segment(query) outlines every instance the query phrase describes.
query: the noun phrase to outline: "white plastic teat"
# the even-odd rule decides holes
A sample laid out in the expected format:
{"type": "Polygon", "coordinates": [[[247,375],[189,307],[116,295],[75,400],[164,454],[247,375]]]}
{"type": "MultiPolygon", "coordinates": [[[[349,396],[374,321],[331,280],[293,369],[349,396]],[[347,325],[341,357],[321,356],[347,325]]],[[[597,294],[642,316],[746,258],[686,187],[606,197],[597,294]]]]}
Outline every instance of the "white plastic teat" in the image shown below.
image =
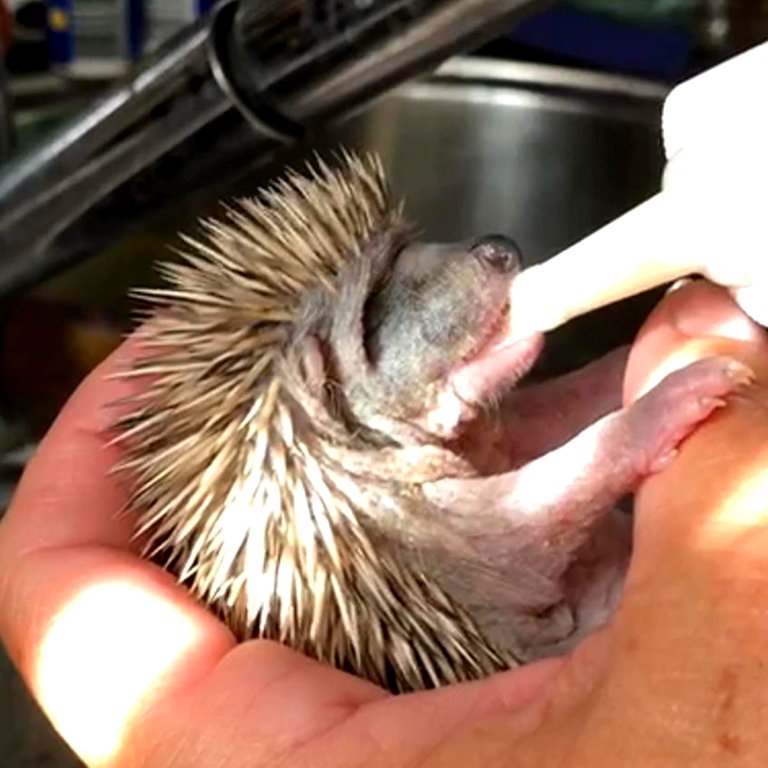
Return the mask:
{"type": "Polygon", "coordinates": [[[730,60],[672,89],[664,104],[663,131],[668,163],[664,178],[663,191],[546,262],[525,270],[514,283],[511,300],[511,332],[516,338],[537,330],[548,331],[583,313],[695,272],[729,288],[744,310],[758,322],[768,326],[768,42],[730,60]]]}

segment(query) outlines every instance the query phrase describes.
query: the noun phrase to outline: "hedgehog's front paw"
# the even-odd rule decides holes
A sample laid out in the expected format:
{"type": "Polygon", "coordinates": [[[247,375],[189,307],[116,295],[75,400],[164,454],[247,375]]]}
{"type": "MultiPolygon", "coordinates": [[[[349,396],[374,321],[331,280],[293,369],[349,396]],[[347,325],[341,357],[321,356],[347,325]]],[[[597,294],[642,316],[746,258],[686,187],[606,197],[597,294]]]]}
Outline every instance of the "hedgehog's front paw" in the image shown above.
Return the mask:
{"type": "Polygon", "coordinates": [[[700,360],[670,374],[629,408],[635,421],[635,428],[645,433],[640,443],[645,445],[640,472],[645,475],[657,472],[666,467],[676,454],[679,446],[690,434],[716,410],[725,405],[729,395],[753,380],[753,373],[747,366],[729,357],[717,356],[700,360]],[[656,433],[648,435],[647,429],[656,433]]]}

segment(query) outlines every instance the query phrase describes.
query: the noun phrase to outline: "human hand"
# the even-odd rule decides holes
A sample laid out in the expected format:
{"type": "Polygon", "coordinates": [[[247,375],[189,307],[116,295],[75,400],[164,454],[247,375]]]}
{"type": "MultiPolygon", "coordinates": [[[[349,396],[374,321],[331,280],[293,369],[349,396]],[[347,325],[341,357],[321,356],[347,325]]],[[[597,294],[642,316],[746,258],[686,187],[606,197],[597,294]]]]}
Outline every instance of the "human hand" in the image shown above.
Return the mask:
{"type": "Polygon", "coordinates": [[[95,371],[74,395],[31,462],[0,530],[0,635],[36,697],[62,735],[90,765],[207,768],[278,765],[353,766],[667,765],[766,765],[768,740],[762,733],[768,695],[768,636],[763,627],[768,607],[768,504],[768,339],[742,317],[724,291],[696,283],[671,293],[648,321],[629,358],[626,388],[630,400],[665,368],[711,352],[726,352],[751,364],[759,379],[687,440],[674,463],[644,484],[637,498],[636,548],[622,605],[610,626],[582,643],[575,653],[468,684],[398,698],[266,640],[236,645],[228,631],[161,570],[139,558],[129,519],[117,515],[126,498],[108,473],[118,456],[102,435],[110,416],[104,405],[125,393],[127,383],[104,378],[131,349],[130,342],[95,371]]]}

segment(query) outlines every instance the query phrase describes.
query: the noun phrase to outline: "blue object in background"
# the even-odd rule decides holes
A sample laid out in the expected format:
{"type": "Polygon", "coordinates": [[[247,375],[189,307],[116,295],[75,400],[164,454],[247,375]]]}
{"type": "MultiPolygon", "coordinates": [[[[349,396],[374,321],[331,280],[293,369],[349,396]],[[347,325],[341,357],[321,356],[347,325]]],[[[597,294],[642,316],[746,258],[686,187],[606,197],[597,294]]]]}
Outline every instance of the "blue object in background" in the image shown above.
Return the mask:
{"type": "Polygon", "coordinates": [[[49,58],[52,67],[66,70],[71,73],[84,71],[95,61],[128,64],[139,59],[145,52],[171,33],[209,12],[216,0],[126,0],[102,0],[98,3],[91,0],[46,0],[49,58]],[[78,25],[79,15],[88,18],[88,24],[78,25]]]}
{"type": "Polygon", "coordinates": [[[563,6],[545,11],[527,18],[518,23],[507,37],[514,42],[572,60],[581,64],[611,71],[663,79],[672,82],[683,76],[690,58],[693,43],[691,33],[681,25],[643,25],[619,20],[563,6]]]}
{"type": "Polygon", "coordinates": [[[139,59],[143,52],[144,42],[144,27],[145,17],[143,0],[128,0],[124,10],[126,18],[128,54],[130,61],[135,61],[139,59]]]}
{"type": "Polygon", "coordinates": [[[113,0],[109,2],[92,3],[87,0],[47,0],[47,23],[50,63],[53,67],[71,69],[95,60],[122,63],[128,63],[136,60],[143,54],[144,40],[144,0],[113,0]],[[90,6],[85,13],[89,19],[89,24],[78,27],[78,12],[90,6]]]}
{"type": "Polygon", "coordinates": [[[145,29],[144,49],[146,53],[155,49],[170,37],[174,35],[181,29],[207,14],[215,4],[216,0],[144,0],[147,20],[145,29]]]}
{"type": "Polygon", "coordinates": [[[74,0],[48,0],[47,7],[47,34],[49,43],[50,63],[55,66],[65,66],[70,64],[74,57],[73,18],[73,6],[74,0]]]}

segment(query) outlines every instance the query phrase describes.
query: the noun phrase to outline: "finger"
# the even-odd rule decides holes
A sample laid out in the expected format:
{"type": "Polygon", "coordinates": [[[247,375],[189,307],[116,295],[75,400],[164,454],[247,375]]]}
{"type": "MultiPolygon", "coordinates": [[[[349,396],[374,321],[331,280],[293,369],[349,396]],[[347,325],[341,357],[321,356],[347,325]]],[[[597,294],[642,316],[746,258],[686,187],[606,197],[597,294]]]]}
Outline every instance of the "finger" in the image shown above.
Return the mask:
{"type": "MultiPolygon", "coordinates": [[[[8,509],[0,524],[0,595],[8,597],[0,602],[0,629],[15,656],[26,646],[26,638],[38,631],[36,616],[39,597],[27,592],[26,599],[13,609],[9,608],[24,558],[42,550],[61,548],[96,547],[134,551],[137,545],[133,538],[130,517],[119,514],[126,500],[125,492],[109,473],[118,457],[117,450],[108,445],[107,429],[113,416],[108,404],[129,393],[125,381],[107,378],[124,364],[131,353],[130,342],[114,353],[82,383],[65,407],[29,462],[8,509]]],[[[57,601],[60,583],[53,580],[40,585],[39,592],[47,598],[57,601]]]]}
{"type": "Polygon", "coordinates": [[[141,738],[145,764],[167,767],[222,765],[231,768],[237,766],[310,765],[314,768],[339,768],[343,766],[492,765],[482,759],[485,732],[501,736],[505,746],[534,729],[542,719],[545,700],[561,667],[557,659],[474,682],[394,698],[375,687],[288,651],[275,643],[252,642],[241,645],[225,657],[212,673],[179,698],[169,699],[153,709],[141,738]],[[472,759],[456,760],[460,752],[472,759]]]}
{"type": "Polygon", "coordinates": [[[129,341],[113,353],[86,378],[64,408],[30,460],[0,527],[0,562],[27,552],[47,547],[95,544],[137,550],[138,544],[134,539],[130,516],[118,514],[126,502],[125,488],[110,473],[119,455],[116,447],[109,445],[109,429],[117,414],[113,403],[133,392],[136,382],[116,379],[111,375],[126,367],[135,347],[129,341]]]}
{"type": "Polygon", "coordinates": [[[58,732],[89,765],[107,765],[123,751],[132,730],[155,701],[170,697],[206,675],[235,643],[224,626],[185,594],[166,574],[124,551],[90,545],[73,548],[60,547],[32,552],[15,561],[13,575],[0,586],[0,635],[29,687],[58,732]]]}
{"type": "Polygon", "coordinates": [[[592,740],[596,749],[609,749],[619,736],[624,749],[643,749],[646,763],[720,765],[726,760],[742,759],[745,764],[766,764],[768,752],[762,730],[765,708],[768,599],[768,346],[763,331],[746,321],[726,292],[701,282],[678,289],[665,299],[640,333],[628,370],[627,393],[631,397],[672,368],[707,354],[730,354],[753,367],[758,380],[735,397],[685,441],[674,461],[662,472],[646,481],[637,496],[635,547],[623,599],[611,628],[612,655],[591,721],[603,723],[602,738],[592,740]],[[630,701],[632,717],[621,716],[630,701]],[[648,733],[655,734],[649,750],[648,733]]]}
{"type": "Polygon", "coordinates": [[[74,394],[30,462],[0,529],[0,636],[46,712],[67,741],[87,760],[97,763],[118,747],[125,726],[152,692],[183,686],[209,669],[234,642],[224,627],[200,607],[165,573],[136,557],[130,517],[118,515],[125,501],[124,491],[110,474],[118,453],[108,443],[107,430],[116,413],[108,405],[130,392],[127,383],[107,377],[125,364],[133,351],[130,341],[96,369],[74,394]]]}
{"type": "MultiPolygon", "coordinates": [[[[670,371],[706,354],[712,354],[712,349],[722,340],[743,341],[759,350],[766,344],[766,332],[743,313],[726,291],[703,280],[685,282],[668,294],[644,324],[632,348],[625,377],[625,399],[634,400],[670,371]]],[[[758,350],[758,364],[762,356],[758,350]]]]}
{"type": "MultiPolygon", "coordinates": [[[[685,442],[669,470],[649,480],[638,495],[638,508],[644,512],[638,515],[637,543],[642,554],[645,543],[665,553],[663,558],[675,560],[676,547],[685,547],[693,537],[701,541],[721,523],[717,536],[724,536],[733,522],[745,516],[751,503],[758,502],[759,484],[765,472],[763,442],[768,423],[765,412],[765,387],[755,386],[742,389],[716,414],[685,442]],[[671,514],[672,508],[688,510],[686,514],[671,514]]],[[[727,292],[708,283],[701,281],[689,284],[669,295],[649,319],[639,335],[628,364],[626,383],[626,394],[633,396],[651,386],[670,371],[705,355],[728,354],[750,366],[760,382],[768,382],[768,335],[741,312],[727,292]]],[[[762,525],[762,514],[749,518],[762,525]]]]}
{"type": "MultiPolygon", "coordinates": [[[[540,695],[557,669],[556,664],[535,666],[477,684],[396,700],[374,686],[311,661],[274,643],[254,642],[234,647],[218,622],[184,596],[164,574],[129,554],[86,547],[41,550],[21,558],[10,594],[3,595],[5,610],[14,614],[24,632],[25,651],[20,660],[32,688],[61,734],[90,765],[132,764],[173,766],[208,765],[266,765],[279,758],[327,766],[413,764],[462,730],[475,730],[495,716],[509,735],[515,724],[507,718],[540,695]]],[[[521,715],[522,727],[532,718],[521,715]]]]}

